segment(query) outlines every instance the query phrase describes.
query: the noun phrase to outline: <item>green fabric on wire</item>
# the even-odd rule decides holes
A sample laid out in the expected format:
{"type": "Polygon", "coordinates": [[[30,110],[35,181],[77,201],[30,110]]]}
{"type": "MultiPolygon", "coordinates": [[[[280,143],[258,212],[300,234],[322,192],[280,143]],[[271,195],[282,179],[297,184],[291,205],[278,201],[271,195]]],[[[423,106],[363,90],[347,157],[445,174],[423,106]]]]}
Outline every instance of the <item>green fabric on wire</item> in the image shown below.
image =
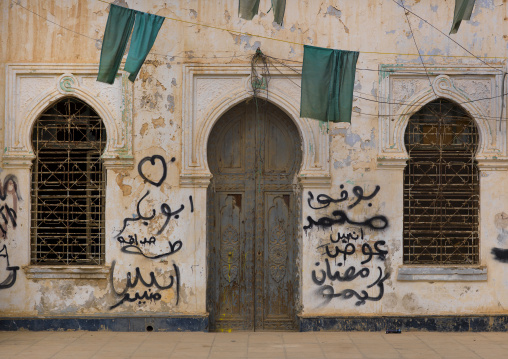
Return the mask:
{"type": "Polygon", "coordinates": [[[247,20],[252,20],[252,19],[258,12],[260,0],[239,0],[239,12],[238,12],[240,17],[247,20]]]}
{"type": "Polygon", "coordinates": [[[301,100],[300,117],[311,118],[326,122],[351,122],[352,105],[356,66],[359,52],[329,49],[305,45],[302,71],[301,100]]]}
{"type": "Polygon", "coordinates": [[[272,7],[274,10],[274,21],[280,25],[282,26],[284,15],[285,14],[286,0],[272,0],[272,7]]]}
{"type": "MultiPolygon", "coordinates": [[[[258,13],[259,9],[260,0],[239,0],[239,16],[244,19],[251,20],[258,13]]],[[[274,21],[280,25],[282,25],[285,12],[286,0],[271,0],[271,7],[274,11],[274,21]]]]}
{"type": "Polygon", "coordinates": [[[124,70],[130,73],[129,80],[133,82],[140,70],[148,54],[154,43],[165,18],[160,16],[141,12],[137,12],[136,18],[129,51],[125,65],[124,70]]]}
{"type": "Polygon", "coordinates": [[[121,62],[132,29],[135,21],[136,12],[130,9],[111,4],[110,10],[105,30],[102,46],[100,60],[99,71],[97,81],[113,84],[121,62]]]}
{"type": "Polygon", "coordinates": [[[455,5],[454,16],[453,20],[452,27],[449,34],[456,34],[460,26],[462,20],[470,20],[473,9],[476,0],[455,0],[455,5]]]}

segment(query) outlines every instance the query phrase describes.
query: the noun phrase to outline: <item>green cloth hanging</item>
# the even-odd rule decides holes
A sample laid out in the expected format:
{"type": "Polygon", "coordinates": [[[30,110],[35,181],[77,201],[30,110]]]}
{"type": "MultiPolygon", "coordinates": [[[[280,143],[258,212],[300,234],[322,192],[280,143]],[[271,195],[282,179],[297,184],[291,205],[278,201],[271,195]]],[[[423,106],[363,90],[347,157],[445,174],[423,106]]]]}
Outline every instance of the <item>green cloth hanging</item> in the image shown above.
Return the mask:
{"type": "Polygon", "coordinates": [[[301,100],[300,117],[311,118],[326,122],[351,122],[352,106],[356,67],[359,52],[329,49],[305,45],[302,71],[301,100]]]}
{"type": "Polygon", "coordinates": [[[154,43],[165,18],[160,16],[141,12],[137,12],[136,18],[129,51],[124,70],[130,73],[129,80],[133,82],[139,72],[141,67],[154,43]]]}
{"type": "Polygon", "coordinates": [[[282,26],[284,15],[285,14],[286,0],[272,0],[272,7],[274,10],[274,21],[280,25],[282,26]]]}
{"type": "Polygon", "coordinates": [[[456,34],[460,26],[462,20],[470,20],[473,9],[476,0],[455,0],[455,5],[454,16],[453,20],[452,27],[449,34],[456,34]]]}
{"type": "Polygon", "coordinates": [[[130,9],[111,4],[110,10],[105,30],[102,46],[100,60],[99,71],[97,81],[113,84],[121,62],[131,32],[135,21],[136,12],[130,9]]]}
{"type": "MultiPolygon", "coordinates": [[[[239,0],[239,16],[244,19],[251,20],[258,13],[259,9],[260,0],[239,0]]],[[[274,11],[274,21],[280,25],[282,25],[285,12],[286,0],[271,0],[271,7],[274,11]]]]}
{"type": "Polygon", "coordinates": [[[244,19],[248,20],[252,20],[252,19],[258,12],[260,0],[239,0],[239,16],[244,19]]]}

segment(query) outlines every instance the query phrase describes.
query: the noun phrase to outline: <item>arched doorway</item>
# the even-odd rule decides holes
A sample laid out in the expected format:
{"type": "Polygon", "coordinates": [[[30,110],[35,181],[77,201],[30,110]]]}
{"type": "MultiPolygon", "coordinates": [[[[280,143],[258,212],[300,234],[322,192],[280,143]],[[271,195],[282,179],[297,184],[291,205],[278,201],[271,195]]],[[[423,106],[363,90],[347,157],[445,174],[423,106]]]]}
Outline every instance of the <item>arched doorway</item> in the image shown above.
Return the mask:
{"type": "Polygon", "coordinates": [[[299,217],[297,206],[298,190],[296,175],[300,167],[302,156],[301,141],[297,128],[289,117],[275,105],[259,99],[246,101],[236,106],[223,115],[215,125],[209,138],[207,151],[209,164],[213,177],[208,189],[207,218],[208,277],[207,288],[207,307],[210,314],[210,330],[296,330],[295,296],[298,285],[296,281],[296,261],[297,221],[299,217]]]}

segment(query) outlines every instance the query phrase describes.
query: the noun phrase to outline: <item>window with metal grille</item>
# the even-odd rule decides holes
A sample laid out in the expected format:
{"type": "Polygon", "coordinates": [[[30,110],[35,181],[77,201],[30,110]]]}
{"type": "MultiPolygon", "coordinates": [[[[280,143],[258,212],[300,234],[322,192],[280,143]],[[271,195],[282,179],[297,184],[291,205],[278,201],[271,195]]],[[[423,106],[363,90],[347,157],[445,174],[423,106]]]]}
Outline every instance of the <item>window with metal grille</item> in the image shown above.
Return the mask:
{"type": "Polygon", "coordinates": [[[102,264],[104,260],[104,216],[105,194],[105,175],[100,157],[106,145],[106,131],[102,121],[95,111],[85,103],[75,98],[65,98],[44,112],[34,125],[32,139],[36,158],[34,162],[32,174],[32,192],[31,255],[33,264],[77,265],[84,264],[102,264]]]}
{"type": "Polygon", "coordinates": [[[440,264],[445,265],[474,264],[479,262],[478,214],[479,210],[479,179],[475,155],[478,142],[478,133],[474,121],[460,106],[443,99],[438,99],[426,105],[410,118],[405,134],[405,145],[410,158],[404,174],[404,219],[403,260],[405,264],[440,264]]]}

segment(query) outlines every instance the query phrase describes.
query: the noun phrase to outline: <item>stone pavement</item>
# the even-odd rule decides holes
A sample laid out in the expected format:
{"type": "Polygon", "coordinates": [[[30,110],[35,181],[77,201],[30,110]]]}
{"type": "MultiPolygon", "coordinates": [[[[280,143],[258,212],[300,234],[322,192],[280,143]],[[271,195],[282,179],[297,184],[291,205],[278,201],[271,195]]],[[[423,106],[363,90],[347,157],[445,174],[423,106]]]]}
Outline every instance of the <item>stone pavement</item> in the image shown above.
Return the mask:
{"type": "Polygon", "coordinates": [[[225,359],[256,358],[269,359],[274,358],[309,359],[332,358],[460,358],[508,358],[508,333],[451,333],[409,332],[398,334],[355,332],[323,332],[289,333],[258,332],[254,333],[177,333],[145,332],[139,333],[70,331],[66,332],[0,332],[0,359],[14,358],[18,359],[29,358],[45,359],[120,358],[190,358],[225,359]]]}

